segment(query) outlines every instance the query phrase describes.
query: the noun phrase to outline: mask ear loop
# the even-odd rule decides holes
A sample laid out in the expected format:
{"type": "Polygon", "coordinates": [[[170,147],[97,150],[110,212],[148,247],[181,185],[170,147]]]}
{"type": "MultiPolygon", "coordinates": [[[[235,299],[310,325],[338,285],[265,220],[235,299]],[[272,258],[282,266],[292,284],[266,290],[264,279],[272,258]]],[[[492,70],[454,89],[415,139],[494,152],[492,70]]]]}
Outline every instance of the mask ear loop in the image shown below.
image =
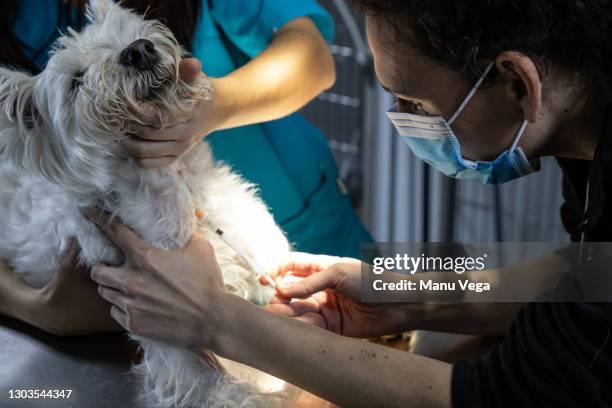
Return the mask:
{"type": "Polygon", "coordinates": [[[528,121],[524,120],[516,136],[514,141],[509,150],[510,151],[514,151],[516,148],[518,144],[528,125],[528,121]]]}
{"type": "MultiPolygon", "coordinates": [[[[482,75],[471,89],[467,96],[461,104],[456,111],[448,121],[448,125],[452,125],[457,118],[462,112],[473,97],[476,92],[482,84],[489,73],[494,66],[496,61],[491,61],[484,71],[482,75]]],[[[528,121],[524,120],[509,150],[510,151],[514,151],[518,144],[528,125],[528,121]]]]}
{"type": "Polygon", "coordinates": [[[484,80],[495,64],[495,61],[491,61],[486,68],[483,74],[472,88],[464,100],[456,111],[448,121],[448,125],[452,125],[457,118],[462,112],[465,108],[474,95],[475,93],[482,84],[484,80]]]}

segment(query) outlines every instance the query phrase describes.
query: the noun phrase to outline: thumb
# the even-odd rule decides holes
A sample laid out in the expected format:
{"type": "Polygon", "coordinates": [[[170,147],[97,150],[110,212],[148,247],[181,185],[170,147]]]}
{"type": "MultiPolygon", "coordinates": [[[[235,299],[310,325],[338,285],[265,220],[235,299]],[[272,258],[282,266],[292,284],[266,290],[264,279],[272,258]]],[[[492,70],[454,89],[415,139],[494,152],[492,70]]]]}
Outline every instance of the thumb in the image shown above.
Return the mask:
{"type": "Polygon", "coordinates": [[[69,244],[68,249],[64,255],[62,260],[60,266],[58,274],[72,274],[74,270],[78,267],[79,263],[80,247],[77,238],[71,238],[69,244]]]}
{"type": "Polygon", "coordinates": [[[202,68],[201,62],[195,58],[186,58],[181,61],[179,69],[179,74],[181,79],[186,83],[190,84],[194,83],[200,74],[201,74],[202,68]]]}
{"type": "Polygon", "coordinates": [[[46,286],[50,292],[54,297],[57,293],[61,293],[65,288],[70,287],[81,278],[89,280],[88,273],[87,275],[85,266],[80,263],[80,246],[76,238],[71,238],[68,248],[64,254],[58,269],[46,286]]]}
{"type": "Polygon", "coordinates": [[[305,298],[329,288],[335,288],[337,281],[337,274],[333,268],[328,268],[328,269],[318,272],[299,280],[291,282],[278,282],[277,289],[281,295],[287,298],[305,298]]]}

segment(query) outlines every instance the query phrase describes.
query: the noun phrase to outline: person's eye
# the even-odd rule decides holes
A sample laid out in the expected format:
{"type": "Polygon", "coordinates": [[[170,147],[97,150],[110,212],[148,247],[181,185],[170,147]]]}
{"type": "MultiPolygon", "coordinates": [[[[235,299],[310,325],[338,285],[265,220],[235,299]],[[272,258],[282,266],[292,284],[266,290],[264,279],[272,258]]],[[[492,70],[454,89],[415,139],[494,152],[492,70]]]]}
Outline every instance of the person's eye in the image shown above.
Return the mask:
{"type": "Polygon", "coordinates": [[[425,116],[429,116],[429,114],[425,111],[420,103],[413,101],[406,100],[399,98],[397,98],[398,111],[401,112],[425,116]]]}

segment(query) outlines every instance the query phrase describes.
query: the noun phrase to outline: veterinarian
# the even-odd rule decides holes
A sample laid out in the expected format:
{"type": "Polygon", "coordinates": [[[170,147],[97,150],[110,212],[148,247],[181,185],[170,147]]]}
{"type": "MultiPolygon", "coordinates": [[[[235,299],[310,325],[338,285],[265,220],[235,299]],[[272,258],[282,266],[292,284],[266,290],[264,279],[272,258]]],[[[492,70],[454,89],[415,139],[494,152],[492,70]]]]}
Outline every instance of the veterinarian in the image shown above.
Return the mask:
{"type": "MultiPolygon", "coordinates": [[[[126,264],[117,268],[100,265],[91,271],[103,297],[113,303],[112,315],[124,328],[138,334],[187,346],[203,347],[276,375],[342,406],[493,407],[607,407],[612,406],[612,303],[448,304],[369,304],[360,302],[360,268],[357,260],[301,255],[279,267],[279,273],[291,272],[305,279],[279,288],[282,293],[265,311],[225,292],[214,254],[204,236],[194,236],[187,248],[167,253],[148,246],[127,227],[116,223],[108,227],[104,214],[91,213],[91,217],[126,254],[126,264]],[[480,360],[453,365],[354,339],[400,332],[411,328],[505,336],[503,341],[480,360]],[[286,298],[305,299],[287,303],[286,298]]],[[[450,1],[357,0],[365,10],[367,30],[379,80],[398,99],[391,118],[416,155],[450,176],[492,183],[508,182],[537,170],[536,158],[555,155],[564,173],[564,204],[561,218],[573,240],[612,241],[612,46],[612,4],[606,0],[556,0],[450,1]],[[434,125],[430,120],[439,114],[447,120],[434,125]],[[440,144],[439,131],[452,143],[440,144]],[[431,132],[427,139],[420,132],[431,132]]],[[[568,267],[563,256],[551,254],[545,262],[548,267],[568,267]]]]}
{"type": "MultiPolygon", "coordinates": [[[[164,129],[144,128],[123,146],[132,152],[143,167],[157,167],[169,164],[188,151],[206,135],[213,148],[216,158],[228,162],[248,180],[258,185],[263,198],[295,247],[303,251],[358,257],[361,242],[371,240],[351,206],[350,199],[339,185],[338,172],[324,136],[301,116],[293,113],[334,83],[335,77],[334,63],[326,43],[333,38],[334,28],[332,17],[313,0],[288,1],[280,0],[194,0],[177,2],[125,0],[123,4],[167,23],[179,40],[197,59],[186,59],[181,66],[181,77],[191,82],[203,71],[212,78],[216,96],[210,101],[201,101],[191,120],[164,129]]],[[[46,65],[53,42],[69,26],[79,28],[83,23],[83,2],[25,0],[18,2],[0,0],[0,64],[20,67],[36,74],[46,65]]],[[[0,312],[24,320],[52,332],[67,334],[96,329],[86,314],[104,311],[104,305],[91,298],[92,311],[69,304],[57,304],[56,299],[79,299],[64,292],[88,293],[92,288],[81,288],[85,281],[63,281],[75,267],[69,256],[64,268],[45,292],[49,296],[35,297],[31,289],[22,285],[0,261],[0,312]]]]}

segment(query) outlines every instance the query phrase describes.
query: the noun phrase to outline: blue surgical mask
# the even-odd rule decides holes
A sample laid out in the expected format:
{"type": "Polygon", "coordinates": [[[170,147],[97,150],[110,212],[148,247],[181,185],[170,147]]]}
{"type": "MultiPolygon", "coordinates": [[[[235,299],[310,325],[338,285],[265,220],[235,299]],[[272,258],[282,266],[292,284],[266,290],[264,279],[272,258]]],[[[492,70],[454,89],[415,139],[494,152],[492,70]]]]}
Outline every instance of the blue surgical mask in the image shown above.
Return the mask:
{"type": "Polygon", "coordinates": [[[391,110],[387,114],[404,141],[408,144],[415,155],[448,176],[459,179],[474,180],[490,184],[500,184],[523,176],[539,170],[539,160],[529,161],[518,144],[528,124],[526,120],[522,123],[510,148],[504,151],[494,161],[472,161],[462,158],[460,144],[451,127],[454,122],[464,109],[495,64],[491,63],[469,93],[457,110],[447,122],[443,116],[428,116],[397,112],[396,107],[391,110]]]}

